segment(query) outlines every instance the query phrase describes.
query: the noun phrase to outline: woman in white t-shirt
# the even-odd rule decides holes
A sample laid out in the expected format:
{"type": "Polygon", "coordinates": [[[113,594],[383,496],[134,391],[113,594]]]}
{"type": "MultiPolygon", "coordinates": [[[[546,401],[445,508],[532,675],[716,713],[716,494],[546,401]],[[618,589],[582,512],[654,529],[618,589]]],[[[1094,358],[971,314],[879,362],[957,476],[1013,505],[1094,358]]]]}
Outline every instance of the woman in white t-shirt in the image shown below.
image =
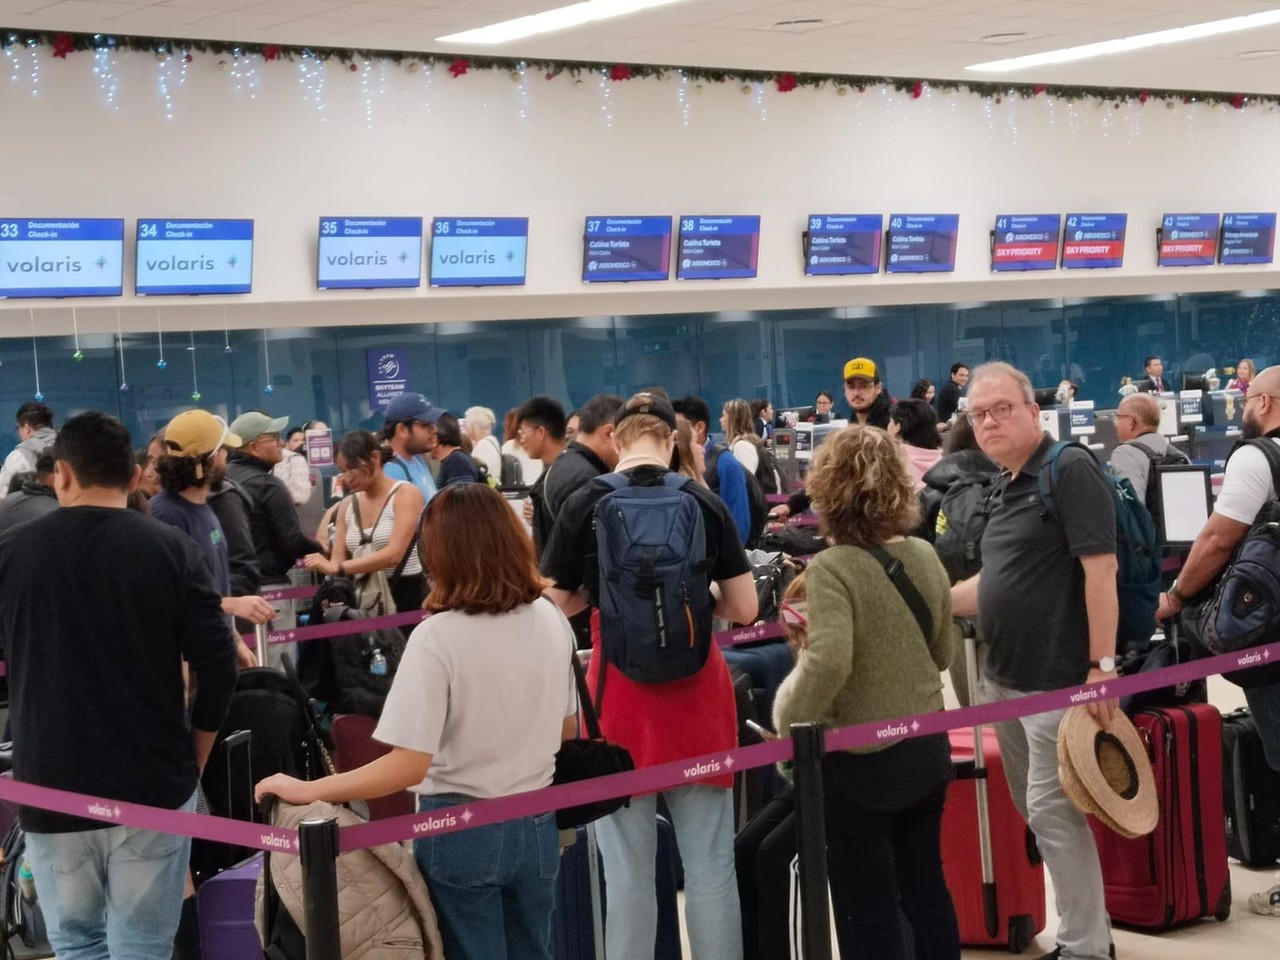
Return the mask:
{"type": "MultiPolygon", "coordinates": [[[[273,794],[289,803],[304,804],[320,800],[338,803],[378,797],[408,788],[419,795],[419,812],[543,788],[551,784],[560,742],[576,735],[576,698],[571,663],[575,648],[571,627],[555,605],[541,596],[547,582],[539,576],[532,544],[500,494],[484,484],[458,484],[443,489],[428,505],[423,523],[424,562],[434,582],[425,607],[434,614],[412,632],[374,736],[392,748],[389,754],[357,770],[308,782],[279,774],[258,783],[256,797],[273,794]]],[[[559,864],[558,832],[553,813],[415,839],[415,857],[428,883],[449,960],[488,960],[509,955],[550,960],[551,919],[559,864]]]]}

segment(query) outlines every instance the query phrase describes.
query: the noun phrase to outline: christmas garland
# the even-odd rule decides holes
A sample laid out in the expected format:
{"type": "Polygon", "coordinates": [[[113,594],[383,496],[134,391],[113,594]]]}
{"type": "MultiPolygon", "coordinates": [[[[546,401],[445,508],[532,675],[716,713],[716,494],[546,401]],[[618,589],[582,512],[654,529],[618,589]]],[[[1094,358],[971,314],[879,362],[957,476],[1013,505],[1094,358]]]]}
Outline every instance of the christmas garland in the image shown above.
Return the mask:
{"type": "Polygon", "coordinates": [[[65,59],[75,52],[111,50],[150,53],[161,59],[181,55],[189,64],[193,53],[240,59],[259,56],[264,62],[312,59],[324,62],[336,61],[357,72],[357,61],[389,61],[413,71],[426,67],[444,66],[455,79],[477,69],[509,72],[518,80],[528,72],[542,73],[548,82],[564,74],[577,79],[583,74],[597,74],[617,83],[637,79],[664,79],[674,76],[701,84],[734,82],[746,85],[771,84],[782,94],[801,88],[833,88],[839,96],[885,86],[920,99],[926,91],[967,92],[1000,103],[1006,98],[1032,99],[1043,96],[1067,100],[1092,100],[1102,105],[1135,102],[1143,106],[1154,99],[1172,108],[1177,104],[1228,105],[1236,109],[1260,105],[1271,107],[1280,106],[1280,96],[1213,91],[1125,88],[1074,85],[978,82],[965,80],[892,77],[806,72],[783,72],[722,68],[475,56],[425,52],[289,45],[285,44],[22,30],[0,28],[0,46],[7,54],[15,47],[50,47],[55,58],[65,59]]]}

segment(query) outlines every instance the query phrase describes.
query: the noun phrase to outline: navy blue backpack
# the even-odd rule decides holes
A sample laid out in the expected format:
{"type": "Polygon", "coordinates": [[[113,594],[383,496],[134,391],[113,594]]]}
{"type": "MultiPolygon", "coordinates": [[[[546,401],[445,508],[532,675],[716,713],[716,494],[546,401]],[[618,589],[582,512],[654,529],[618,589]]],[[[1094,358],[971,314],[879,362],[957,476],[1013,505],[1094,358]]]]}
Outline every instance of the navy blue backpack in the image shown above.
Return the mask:
{"type": "MultiPolygon", "coordinates": [[[[660,485],[633,485],[627,476],[615,472],[599,478],[612,489],[596,506],[595,525],[599,582],[600,656],[632,680],[643,683],[665,683],[696,674],[706,662],[710,650],[714,602],[710,592],[704,521],[700,503],[686,488],[694,481],[680,474],[667,473],[660,485]]],[[[603,662],[598,676],[601,686],[605,672],[603,662]]]]}

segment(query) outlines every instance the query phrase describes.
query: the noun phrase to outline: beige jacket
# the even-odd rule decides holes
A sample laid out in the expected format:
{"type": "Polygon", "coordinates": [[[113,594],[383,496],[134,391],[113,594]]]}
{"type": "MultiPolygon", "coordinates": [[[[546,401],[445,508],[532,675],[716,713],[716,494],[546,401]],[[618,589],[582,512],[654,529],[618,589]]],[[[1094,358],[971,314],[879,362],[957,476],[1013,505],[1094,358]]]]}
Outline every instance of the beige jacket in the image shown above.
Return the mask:
{"type": "MultiPolygon", "coordinates": [[[[424,879],[409,848],[403,844],[390,844],[342,854],[338,860],[339,910],[342,960],[443,960],[443,948],[436,917],[424,879]]],[[[271,875],[282,904],[300,929],[305,931],[302,872],[299,856],[272,852],[269,860],[271,875]]],[[[341,828],[364,822],[349,809],[318,801],[304,807],[277,802],[272,824],[294,830],[305,819],[336,817],[341,828]]],[[[257,926],[265,944],[262,879],[257,894],[257,926]]]]}

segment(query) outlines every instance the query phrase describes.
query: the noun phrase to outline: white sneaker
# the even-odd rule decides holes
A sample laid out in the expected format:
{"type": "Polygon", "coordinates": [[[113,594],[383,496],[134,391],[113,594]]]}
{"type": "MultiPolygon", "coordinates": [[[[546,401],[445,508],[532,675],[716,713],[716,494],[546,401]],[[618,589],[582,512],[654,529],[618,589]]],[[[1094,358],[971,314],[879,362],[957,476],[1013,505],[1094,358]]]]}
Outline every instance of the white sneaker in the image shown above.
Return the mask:
{"type": "Polygon", "coordinates": [[[1280,918],[1280,883],[1267,890],[1256,892],[1250,895],[1249,902],[1250,909],[1256,914],[1280,918]]]}

